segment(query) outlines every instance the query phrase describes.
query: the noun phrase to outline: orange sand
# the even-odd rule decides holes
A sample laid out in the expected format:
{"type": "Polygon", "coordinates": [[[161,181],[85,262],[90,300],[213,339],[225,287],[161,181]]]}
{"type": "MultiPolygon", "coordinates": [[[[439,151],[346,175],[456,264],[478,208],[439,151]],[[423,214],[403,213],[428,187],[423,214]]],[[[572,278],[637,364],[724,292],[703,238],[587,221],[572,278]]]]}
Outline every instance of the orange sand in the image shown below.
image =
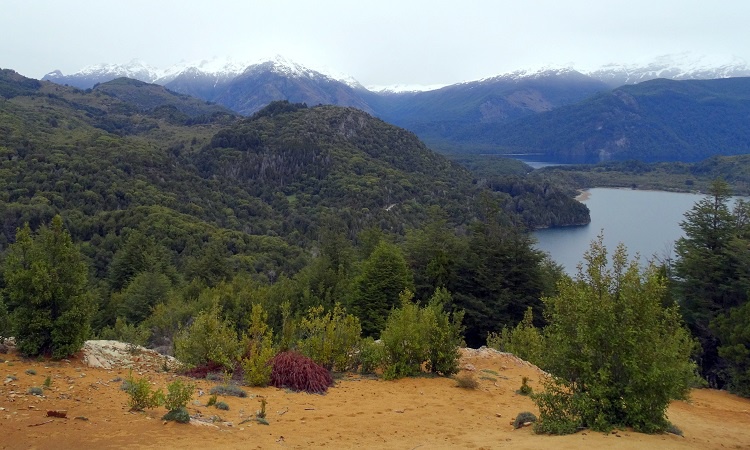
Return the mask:
{"type": "MultiPolygon", "coordinates": [[[[439,449],[444,448],[491,449],[511,446],[516,449],[631,448],[750,448],[750,400],[713,390],[695,390],[690,402],[675,402],[669,409],[669,419],[684,431],[685,437],[670,435],[648,435],[622,430],[609,434],[586,431],[569,436],[536,436],[530,428],[514,429],[510,424],[520,411],[537,412],[532,400],[515,393],[523,376],[529,377],[534,388],[540,377],[538,369],[510,355],[466,351],[461,364],[479,380],[479,389],[468,390],[457,387],[455,380],[443,378],[416,378],[388,381],[351,376],[344,377],[325,395],[312,395],[273,388],[244,388],[252,395],[248,398],[219,397],[231,406],[227,412],[204,406],[209,396],[207,392],[214,383],[203,380],[196,382],[205,395],[195,394],[189,408],[191,414],[201,413],[204,417],[217,416],[216,423],[193,421],[187,425],[161,421],[164,408],[138,413],[128,412],[127,397],[115,377],[127,377],[128,369],[93,369],[84,365],[80,357],[61,362],[24,360],[14,354],[0,354],[0,449],[131,448],[229,449],[340,448],[375,449],[439,449]],[[267,398],[267,425],[242,421],[253,416],[260,406],[258,395],[267,398]],[[30,386],[41,386],[49,374],[53,383],[41,398],[26,393],[30,386]],[[67,418],[47,418],[47,410],[67,410],[67,418]],[[8,381],[7,375],[15,375],[18,380],[8,381]],[[36,375],[27,374],[26,369],[35,369],[36,375]]],[[[135,368],[159,387],[163,387],[176,376],[160,371],[159,364],[145,359],[135,368]]]]}

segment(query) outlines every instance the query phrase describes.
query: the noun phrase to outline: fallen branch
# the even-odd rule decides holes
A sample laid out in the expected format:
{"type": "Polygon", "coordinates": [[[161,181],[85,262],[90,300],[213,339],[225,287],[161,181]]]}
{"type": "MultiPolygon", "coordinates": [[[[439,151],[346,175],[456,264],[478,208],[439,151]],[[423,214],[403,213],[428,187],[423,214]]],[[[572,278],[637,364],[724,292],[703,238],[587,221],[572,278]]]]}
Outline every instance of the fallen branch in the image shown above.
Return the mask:
{"type": "Polygon", "coordinates": [[[53,420],[49,420],[47,421],[35,424],[31,424],[27,426],[29,427],[34,427],[43,425],[49,423],[53,422],[53,420]]]}

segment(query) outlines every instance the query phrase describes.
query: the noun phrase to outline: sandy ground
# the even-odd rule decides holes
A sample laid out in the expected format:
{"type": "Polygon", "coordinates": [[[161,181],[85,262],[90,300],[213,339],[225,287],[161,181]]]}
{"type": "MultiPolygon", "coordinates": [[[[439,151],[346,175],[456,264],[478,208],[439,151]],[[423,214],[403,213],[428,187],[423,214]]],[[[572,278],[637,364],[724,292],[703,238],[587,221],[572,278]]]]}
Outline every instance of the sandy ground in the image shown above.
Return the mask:
{"type": "MultiPolygon", "coordinates": [[[[184,424],[162,421],[163,408],[137,413],[128,412],[127,397],[117,379],[127,377],[130,370],[124,367],[94,368],[85,365],[82,355],[64,361],[25,360],[12,353],[0,355],[0,449],[129,448],[273,449],[277,448],[440,449],[444,448],[489,449],[511,447],[518,449],[629,448],[750,448],[750,401],[720,391],[695,390],[689,402],[675,402],[669,409],[669,419],[684,431],[684,437],[669,434],[649,436],[622,429],[608,434],[586,431],[569,436],[536,436],[530,428],[513,429],[511,422],[520,411],[537,412],[531,399],[515,393],[523,376],[529,377],[534,388],[541,376],[538,369],[510,355],[486,351],[465,351],[462,364],[479,382],[479,389],[471,390],[459,388],[454,380],[443,378],[416,378],[388,381],[352,376],[342,377],[326,395],[296,393],[274,388],[246,388],[249,398],[219,397],[231,406],[228,412],[205,406],[209,389],[218,383],[202,380],[196,382],[203,395],[197,390],[189,407],[190,413],[205,418],[184,424]],[[259,408],[261,395],[267,400],[267,426],[251,420],[259,408]],[[52,384],[41,397],[26,393],[30,387],[43,385],[48,375],[52,384]],[[48,410],[65,410],[67,418],[46,417],[48,410]]],[[[178,375],[163,371],[163,360],[144,354],[133,355],[134,374],[146,376],[158,387],[163,387],[178,375]]]]}

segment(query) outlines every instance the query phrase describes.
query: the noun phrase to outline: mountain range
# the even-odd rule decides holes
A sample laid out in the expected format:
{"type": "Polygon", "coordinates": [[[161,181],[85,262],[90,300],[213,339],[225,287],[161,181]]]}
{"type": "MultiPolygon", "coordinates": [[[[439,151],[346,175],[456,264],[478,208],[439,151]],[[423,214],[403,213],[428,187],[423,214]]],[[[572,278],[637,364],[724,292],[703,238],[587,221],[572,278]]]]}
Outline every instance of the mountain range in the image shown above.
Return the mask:
{"type": "MultiPolygon", "coordinates": [[[[433,149],[448,153],[506,152],[564,154],[582,153],[580,147],[597,140],[586,136],[587,144],[576,143],[578,150],[560,150],[538,145],[539,141],[519,139],[519,130],[534,129],[538,114],[550,114],[559,108],[584,103],[598,95],[616,92],[618,88],[661,78],[686,81],[692,80],[733,78],[750,75],[750,66],[739,58],[715,59],[684,54],[659,58],[644,65],[611,65],[585,73],[569,68],[551,68],[534,71],[518,71],[480,80],[455,84],[425,91],[369,90],[351,78],[326,71],[313,70],[280,57],[250,65],[233,61],[213,60],[175,66],[166,70],[156,70],[137,60],[125,65],[106,65],[92,66],[67,77],[56,71],[46,75],[43,79],[85,89],[116,77],[126,77],[163,85],[166,89],[216,103],[242,115],[251,115],[273,101],[282,100],[310,105],[329,104],[356,108],[414,132],[433,149]]],[[[646,153],[650,159],[679,158],[680,148],[691,154],[687,159],[708,155],[680,143],[678,138],[670,151],[648,146],[621,152],[599,147],[601,157],[625,157],[646,153]]],[[[661,129],[663,133],[670,134],[668,125],[654,125],[647,129],[661,129]]],[[[628,142],[664,142],[663,138],[647,138],[628,142]]],[[[568,143],[569,134],[557,140],[568,143]]],[[[597,152],[582,152],[591,158],[597,152]]],[[[649,120],[659,120],[653,115],[649,120]]]]}

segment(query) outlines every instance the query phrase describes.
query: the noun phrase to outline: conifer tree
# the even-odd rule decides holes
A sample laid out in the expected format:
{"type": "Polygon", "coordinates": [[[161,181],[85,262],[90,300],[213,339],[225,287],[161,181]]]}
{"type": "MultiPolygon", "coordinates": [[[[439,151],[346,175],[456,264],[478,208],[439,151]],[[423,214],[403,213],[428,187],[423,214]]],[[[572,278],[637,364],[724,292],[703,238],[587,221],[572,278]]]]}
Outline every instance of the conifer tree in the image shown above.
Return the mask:
{"type": "Polygon", "coordinates": [[[27,224],[17,230],[16,242],[9,247],[4,269],[4,275],[6,283],[5,296],[12,317],[13,329],[19,351],[26,356],[49,355],[55,358],[61,358],[71,355],[80,349],[89,333],[94,304],[86,290],[88,270],[77,247],[73,244],[69,233],[64,229],[62,219],[59,215],[54,217],[49,227],[43,226],[35,235],[27,224]]]}
{"type": "Polygon", "coordinates": [[[390,310],[399,304],[399,294],[405,290],[413,288],[413,276],[400,249],[392,244],[381,241],[375,248],[370,256],[364,263],[361,275],[358,280],[354,308],[362,324],[363,335],[376,337],[382,330],[390,310]]]}

